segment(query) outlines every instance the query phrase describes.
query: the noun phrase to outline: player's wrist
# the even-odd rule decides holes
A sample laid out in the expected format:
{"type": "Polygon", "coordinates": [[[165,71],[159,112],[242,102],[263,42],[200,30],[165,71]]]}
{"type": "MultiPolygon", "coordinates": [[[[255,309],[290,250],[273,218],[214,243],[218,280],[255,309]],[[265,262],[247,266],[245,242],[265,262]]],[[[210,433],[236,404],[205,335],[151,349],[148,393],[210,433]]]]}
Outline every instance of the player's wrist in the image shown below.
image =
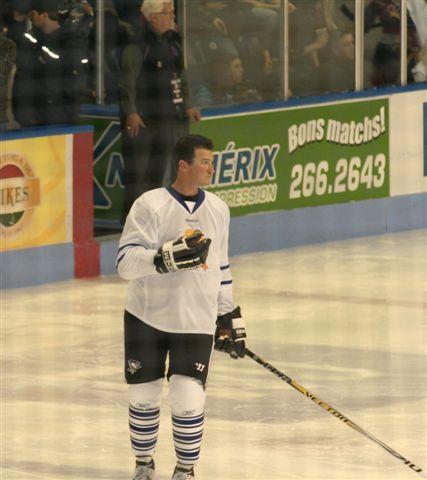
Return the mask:
{"type": "Polygon", "coordinates": [[[162,254],[161,253],[159,248],[159,251],[155,253],[153,260],[153,262],[157,272],[161,274],[168,273],[168,271],[164,263],[162,254]]]}
{"type": "Polygon", "coordinates": [[[174,241],[169,241],[163,244],[153,258],[153,262],[156,267],[157,272],[162,274],[165,273],[192,270],[199,268],[207,269],[206,261],[208,254],[211,240],[204,237],[203,233],[198,230],[188,230],[185,234],[174,241]]]}

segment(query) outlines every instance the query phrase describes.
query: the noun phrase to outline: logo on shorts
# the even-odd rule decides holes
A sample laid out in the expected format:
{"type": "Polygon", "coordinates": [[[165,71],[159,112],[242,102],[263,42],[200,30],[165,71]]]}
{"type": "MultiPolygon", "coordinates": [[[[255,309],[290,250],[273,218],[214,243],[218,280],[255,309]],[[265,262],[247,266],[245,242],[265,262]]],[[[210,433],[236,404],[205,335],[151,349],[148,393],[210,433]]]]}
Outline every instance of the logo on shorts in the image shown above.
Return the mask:
{"type": "Polygon", "coordinates": [[[205,365],[201,363],[196,362],[195,365],[197,370],[201,372],[203,372],[204,368],[205,370],[205,365]]]}
{"type": "Polygon", "coordinates": [[[128,360],[128,366],[127,371],[131,373],[132,375],[138,371],[140,368],[141,370],[141,364],[140,362],[136,360],[135,360],[132,359],[128,360]]]}

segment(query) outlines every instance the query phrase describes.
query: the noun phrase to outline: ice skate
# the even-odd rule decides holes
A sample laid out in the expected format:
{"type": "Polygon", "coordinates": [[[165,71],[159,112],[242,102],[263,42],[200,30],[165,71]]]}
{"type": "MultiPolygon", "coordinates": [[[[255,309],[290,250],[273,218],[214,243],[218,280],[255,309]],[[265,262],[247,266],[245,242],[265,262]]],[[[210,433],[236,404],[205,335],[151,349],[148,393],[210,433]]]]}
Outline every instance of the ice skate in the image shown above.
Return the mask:
{"type": "Polygon", "coordinates": [[[131,480],[154,480],[155,476],[155,465],[153,460],[152,460],[147,464],[137,464],[136,466],[134,475],[131,480]]]}
{"type": "Polygon", "coordinates": [[[190,470],[189,470],[181,468],[177,466],[176,465],[172,478],[172,480],[190,480],[195,479],[194,473],[194,469],[192,466],[190,470]]]}

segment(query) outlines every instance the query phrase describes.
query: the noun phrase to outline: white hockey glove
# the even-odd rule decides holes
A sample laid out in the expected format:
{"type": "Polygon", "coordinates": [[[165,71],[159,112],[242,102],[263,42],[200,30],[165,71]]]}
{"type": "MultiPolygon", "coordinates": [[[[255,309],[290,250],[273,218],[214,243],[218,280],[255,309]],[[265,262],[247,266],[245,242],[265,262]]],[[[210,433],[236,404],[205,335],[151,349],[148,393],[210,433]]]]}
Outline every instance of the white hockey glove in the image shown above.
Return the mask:
{"type": "Polygon", "coordinates": [[[244,321],[241,315],[240,307],[238,306],[233,311],[223,315],[218,316],[216,321],[217,327],[215,333],[215,343],[214,348],[219,351],[229,353],[232,358],[236,359],[239,357],[243,358],[245,355],[245,342],[246,334],[244,321]]]}
{"type": "Polygon", "coordinates": [[[164,273],[189,270],[196,269],[200,267],[207,269],[206,261],[211,241],[211,240],[204,237],[203,233],[199,230],[187,230],[185,234],[174,241],[167,242],[160,248],[154,257],[154,264],[158,273],[164,273]]]}

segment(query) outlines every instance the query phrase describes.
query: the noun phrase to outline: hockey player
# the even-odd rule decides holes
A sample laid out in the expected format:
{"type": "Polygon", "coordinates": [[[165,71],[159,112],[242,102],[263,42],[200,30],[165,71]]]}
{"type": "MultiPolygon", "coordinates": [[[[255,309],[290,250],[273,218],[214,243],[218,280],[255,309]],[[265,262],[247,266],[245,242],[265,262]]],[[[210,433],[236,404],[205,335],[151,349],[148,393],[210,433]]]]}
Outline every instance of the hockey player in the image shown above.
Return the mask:
{"type": "Polygon", "coordinates": [[[161,390],[164,382],[166,358],[169,354],[168,378],[174,442],[177,462],[172,480],[194,479],[194,466],[198,460],[203,431],[205,391],[213,345],[236,359],[245,355],[245,330],[239,307],[233,306],[232,281],[228,259],[229,210],[226,204],[215,195],[200,188],[210,184],[213,174],[213,145],[211,140],[197,135],[187,135],[176,142],[173,153],[178,176],[171,186],[147,191],[135,201],[126,220],[118,251],[117,268],[121,277],[129,281],[124,317],[125,343],[125,375],[129,390],[129,419],[131,443],[136,459],[136,469],[132,480],[150,480],[154,478],[154,456],[159,426],[161,390]]]}

